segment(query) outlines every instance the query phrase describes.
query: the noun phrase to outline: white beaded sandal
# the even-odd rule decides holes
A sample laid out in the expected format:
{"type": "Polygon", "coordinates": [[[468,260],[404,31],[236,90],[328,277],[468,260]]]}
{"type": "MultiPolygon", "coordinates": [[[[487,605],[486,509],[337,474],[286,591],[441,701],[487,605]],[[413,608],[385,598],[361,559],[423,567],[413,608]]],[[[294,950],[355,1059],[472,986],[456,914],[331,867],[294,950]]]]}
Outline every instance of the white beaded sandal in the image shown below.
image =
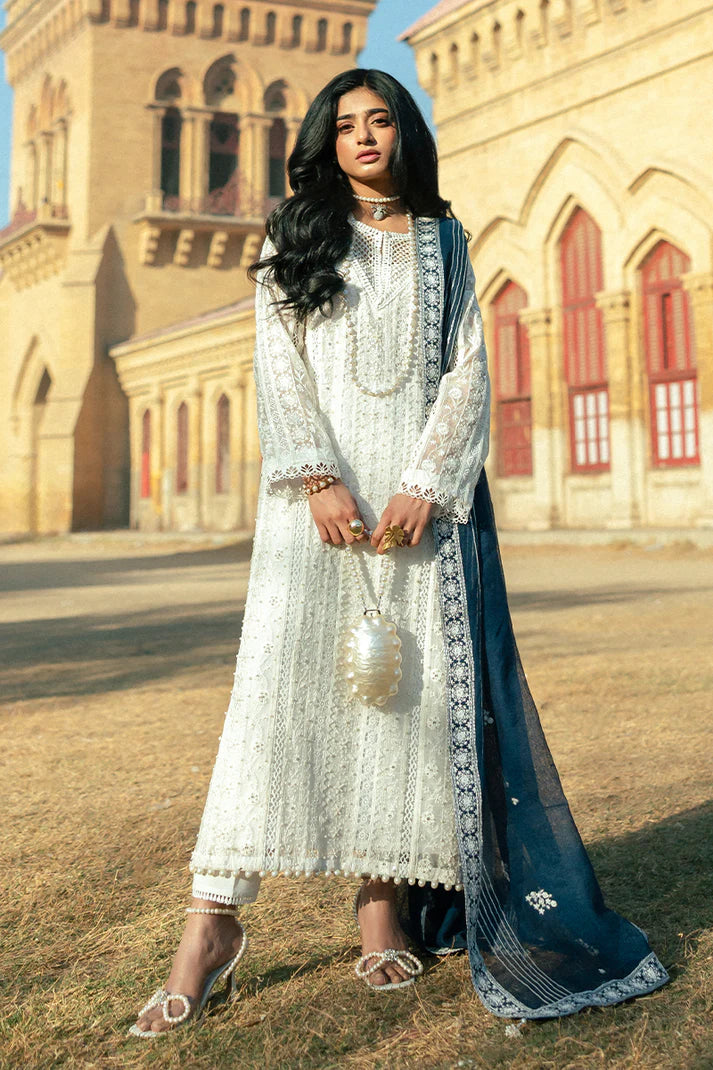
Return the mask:
{"type": "MultiPolygon", "coordinates": [[[[415,983],[416,977],[420,976],[424,970],[423,964],[414,954],[407,950],[389,948],[382,951],[371,952],[361,956],[355,966],[355,973],[357,977],[365,982],[368,987],[374,991],[384,992],[397,989],[402,989],[415,983]],[[390,963],[409,975],[406,979],[398,982],[389,982],[382,984],[375,984],[370,981],[370,976],[390,963]]],[[[357,889],[353,904],[354,917],[358,925],[358,907],[362,886],[357,889]]]]}
{"type": "Polygon", "coordinates": [[[233,998],[236,991],[235,970],[247,947],[247,937],[243,926],[237,918],[235,909],[209,908],[186,908],[186,914],[207,914],[232,916],[235,920],[242,938],[239,951],[229,961],[213,970],[207,977],[201,996],[196,1000],[179,993],[169,993],[163,987],[157,990],[138,1014],[136,1018],[140,1018],[148,1011],[160,1005],[164,1020],[173,1028],[159,1031],[141,1030],[136,1023],[129,1028],[128,1035],[143,1038],[154,1038],[169,1034],[190,1020],[197,1022],[216,984],[224,979],[230,986],[233,998]],[[170,1014],[171,1001],[182,1003],[183,1011],[176,1016],[170,1014]]]}

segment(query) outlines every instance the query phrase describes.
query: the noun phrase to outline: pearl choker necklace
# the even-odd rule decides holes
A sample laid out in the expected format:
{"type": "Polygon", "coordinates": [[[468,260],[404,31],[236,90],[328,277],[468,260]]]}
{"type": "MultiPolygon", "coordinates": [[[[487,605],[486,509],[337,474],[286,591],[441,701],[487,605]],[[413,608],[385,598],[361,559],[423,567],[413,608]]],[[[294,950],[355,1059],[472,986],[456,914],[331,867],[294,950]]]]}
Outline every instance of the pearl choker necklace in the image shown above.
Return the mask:
{"type": "Polygon", "coordinates": [[[375,205],[372,210],[373,217],[377,220],[382,220],[387,217],[388,213],[384,205],[396,202],[400,200],[400,195],[385,197],[373,197],[359,196],[355,194],[355,199],[375,205]]]}

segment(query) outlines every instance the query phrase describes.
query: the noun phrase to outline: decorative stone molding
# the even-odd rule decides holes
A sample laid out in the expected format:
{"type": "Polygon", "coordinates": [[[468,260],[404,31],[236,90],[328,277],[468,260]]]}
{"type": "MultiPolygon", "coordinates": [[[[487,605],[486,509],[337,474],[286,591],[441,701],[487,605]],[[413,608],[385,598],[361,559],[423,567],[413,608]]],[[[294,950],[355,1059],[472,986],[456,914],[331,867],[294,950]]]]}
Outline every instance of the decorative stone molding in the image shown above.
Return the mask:
{"type": "Polygon", "coordinates": [[[629,323],[631,312],[630,306],[631,302],[631,296],[628,290],[609,292],[602,292],[595,295],[596,306],[601,310],[606,323],[629,323]]]}
{"type": "Polygon", "coordinates": [[[241,252],[240,265],[241,269],[246,269],[258,258],[262,244],[263,238],[262,234],[250,234],[245,237],[241,252]]]}
{"type": "MultiPolygon", "coordinates": [[[[186,35],[185,13],[186,5],[182,0],[170,0],[166,30],[159,30],[157,9],[142,15],[137,24],[133,24],[129,0],[114,0],[107,6],[100,0],[55,0],[53,7],[50,1],[12,0],[7,6],[7,26],[0,35],[0,45],[7,55],[7,79],[13,86],[36,69],[37,65],[65,40],[87,24],[105,24],[124,33],[159,32],[186,35]]],[[[226,4],[222,28],[218,34],[213,21],[213,5],[198,2],[194,35],[203,39],[230,40],[294,51],[295,47],[289,28],[290,16],[284,9],[275,11],[276,25],[274,42],[265,37],[265,17],[270,9],[262,3],[226,4]],[[241,10],[249,10],[249,33],[244,36],[240,24],[241,10]]],[[[364,45],[366,22],[378,0],[324,0],[308,15],[304,14],[304,30],[299,48],[305,51],[323,51],[329,55],[344,54],[342,43],[343,25],[348,22],[353,26],[348,54],[355,57],[364,45]],[[317,41],[317,22],[324,17],[328,23],[324,50],[317,41]]]]}
{"type": "Polygon", "coordinates": [[[264,233],[264,215],[247,218],[222,215],[213,215],[198,213],[165,211],[160,208],[161,193],[153,193],[146,196],[146,210],[133,219],[141,228],[139,243],[139,262],[147,266],[161,264],[170,259],[175,266],[186,267],[196,255],[197,246],[195,238],[200,234],[208,234],[207,250],[204,263],[213,268],[220,268],[225,261],[231,244],[236,243],[240,249],[241,264],[246,267],[255,259],[260,249],[264,233]],[[250,257],[245,265],[246,248],[250,257]],[[159,259],[158,253],[160,242],[162,251],[159,259]]]}
{"type": "Polygon", "coordinates": [[[41,219],[40,218],[12,232],[0,244],[0,268],[8,277],[16,290],[23,290],[42,280],[52,277],[61,271],[66,261],[67,251],[67,238],[71,228],[68,220],[41,219]]]}
{"type": "Polygon", "coordinates": [[[208,266],[216,269],[222,266],[225,251],[228,243],[229,237],[227,231],[216,231],[211,237],[207,261],[208,266]]]}
{"type": "Polygon", "coordinates": [[[190,260],[195,234],[194,229],[180,229],[174,250],[173,263],[178,266],[187,266],[190,260]]]}
{"type": "Polygon", "coordinates": [[[692,306],[710,306],[713,301],[713,272],[690,272],[682,275],[681,278],[684,288],[688,292],[692,306]]]}
{"type": "Polygon", "coordinates": [[[548,308],[535,309],[525,308],[519,314],[518,319],[526,328],[531,341],[535,339],[550,336],[552,332],[552,310],[548,308]]]}
{"type": "Polygon", "coordinates": [[[146,265],[150,265],[155,262],[158,245],[160,240],[161,232],[160,228],[146,223],[141,229],[139,241],[139,263],[146,265]]]}

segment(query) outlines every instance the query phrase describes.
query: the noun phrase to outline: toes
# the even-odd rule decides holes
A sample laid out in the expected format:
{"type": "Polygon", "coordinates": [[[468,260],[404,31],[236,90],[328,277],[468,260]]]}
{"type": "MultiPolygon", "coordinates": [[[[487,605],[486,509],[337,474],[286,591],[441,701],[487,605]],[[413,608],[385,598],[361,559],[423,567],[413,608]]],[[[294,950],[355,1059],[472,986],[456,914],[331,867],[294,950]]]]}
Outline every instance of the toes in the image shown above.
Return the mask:
{"type": "Polygon", "coordinates": [[[386,973],[388,974],[389,982],[397,984],[402,982],[407,979],[407,975],[394,966],[386,966],[386,973]]]}
{"type": "Polygon", "coordinates": [[[377,987],[380,987],[389,982],[388,974],[383,970],[379,969],[369,976],[369,983],[377,987]]]}

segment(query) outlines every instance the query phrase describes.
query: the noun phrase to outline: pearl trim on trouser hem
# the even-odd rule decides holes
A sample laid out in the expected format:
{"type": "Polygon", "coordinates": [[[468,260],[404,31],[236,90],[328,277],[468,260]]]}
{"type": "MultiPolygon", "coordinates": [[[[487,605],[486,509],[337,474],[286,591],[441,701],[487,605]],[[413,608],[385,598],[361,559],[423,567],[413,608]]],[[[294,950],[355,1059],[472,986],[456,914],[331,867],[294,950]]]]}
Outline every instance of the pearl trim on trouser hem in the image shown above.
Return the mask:
{"type": "Polygon", "coordinates": [[[231,905],[246,905],[254,902],[257,898],[262,877],[269,876],[302,877],[335,876],[387,881],[392,880],[395,884],[407,883],[412,886],[417,885],[422,888],[430,884],[431,888],[435,889],[442,886],[445,891],[462,891],[463,885],[459,883],[453,884],[413,877],[403,877],[392,874],[368,873],[345,870],[287,870],[277,870],[241,871],[234,873],[229,870],[194,871],[192,893],[195,898],[202,898],[231,905]]]}

